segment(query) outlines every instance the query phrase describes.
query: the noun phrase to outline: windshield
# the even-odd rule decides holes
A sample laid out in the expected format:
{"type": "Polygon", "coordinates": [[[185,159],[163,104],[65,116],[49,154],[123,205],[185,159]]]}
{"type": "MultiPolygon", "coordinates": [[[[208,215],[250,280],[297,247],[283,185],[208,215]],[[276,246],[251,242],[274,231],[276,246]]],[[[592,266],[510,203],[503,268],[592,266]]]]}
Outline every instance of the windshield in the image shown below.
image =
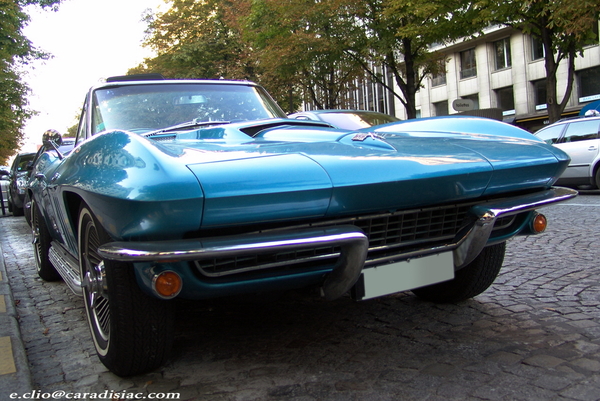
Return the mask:
{"type": "Polygon", "coordinates": [[[34,158],[36,154],[35,153],[31,153],[29,154],[23,154],[18,156],[18,164],[15,166],[16,172],[21,172],[26,171],[28,163],[32,161],[34,158]]]}
{"type": "Polygon", "coordinates": [[[147,84],[118,86],[94,90],[93,98],[92,135],[106,130],[119,129],[142,133],[161,129],[185,122],[195,120],[200,122],[221,121],[237,122],[286,116],[283,112],[261,88],[250,85],[207,83],[176,83],[172,84],[147,84]]]}

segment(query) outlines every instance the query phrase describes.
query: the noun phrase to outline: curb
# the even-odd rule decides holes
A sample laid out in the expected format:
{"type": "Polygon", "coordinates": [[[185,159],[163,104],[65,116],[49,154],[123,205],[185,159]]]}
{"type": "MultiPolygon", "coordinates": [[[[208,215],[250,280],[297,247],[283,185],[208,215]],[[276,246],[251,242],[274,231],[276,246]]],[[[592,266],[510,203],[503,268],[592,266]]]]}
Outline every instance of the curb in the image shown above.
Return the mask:
{"type": "Polygon", "coordinates": [[[5,400],[9,400],[11,394],[15,393],[19,396],[29,393],[33,390],[32,380],[29,365],[21,335],[17,314],[4,260],[4,254],[0,243],[0,399],[5,400]]]}

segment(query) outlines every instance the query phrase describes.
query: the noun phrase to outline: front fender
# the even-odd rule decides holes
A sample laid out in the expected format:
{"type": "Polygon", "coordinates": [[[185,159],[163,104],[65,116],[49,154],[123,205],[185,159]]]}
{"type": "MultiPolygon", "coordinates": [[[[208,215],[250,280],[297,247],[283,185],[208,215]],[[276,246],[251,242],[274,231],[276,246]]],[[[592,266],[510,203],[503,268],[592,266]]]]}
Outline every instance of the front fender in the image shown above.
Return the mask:
{"type": "Polygon", "coordinates": [[[96,136],[82,143],[64,160],[54,179],[55,184],[120,199],[136,201],[162,201],[203,198],[203,194],[197,179],[180,159],[183,155],[169,150],[153,141],[132,133],[121,131],[111,131],[96,136]]]}
{"type": "Polygon", "coordinates": [[[50,180],[50,185],[58,185],[61,189],[61,196],[67,200],[72,193],[87,203],[103,226],[113,238],[122,239],[147,238],[180,238],[185,232],[197,230],[201,223],[204,198],[202,190],[195,176],[180,159],[184,155],[170,151],[153,141],[131,133],[120,131],[114,131],[100,134],[84,142],[65,158],[50,180]]]}

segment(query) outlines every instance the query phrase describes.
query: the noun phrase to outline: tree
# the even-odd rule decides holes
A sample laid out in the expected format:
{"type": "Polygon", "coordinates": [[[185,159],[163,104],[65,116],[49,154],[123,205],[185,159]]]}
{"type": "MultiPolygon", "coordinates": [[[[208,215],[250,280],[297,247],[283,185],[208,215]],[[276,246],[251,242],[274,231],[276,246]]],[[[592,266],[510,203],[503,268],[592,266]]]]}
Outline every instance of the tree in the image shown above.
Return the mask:
{"type": "Polygon", "coordinates": [[[347,52],[358,61],[373,79],[386,87],[404,105],[408,119],[416,117],[416,93],[422,86],[423,80],[429,75],[438,73],[444,66],[444,58],[440,55],[429,51],[430,45],[438,43],[447,43],[462,37],[467,37],[482,27],[473,23],[473,15],[476,11],[471,5],[471,1],[432,0],[425,2],[415,2],[407,0],[348,0],[348,4],[353,3],[352,11],[356,13],[357,25],[362,28],[358,36],[349,36],[345,47],[347,52]],[[376,70],[382,65],[392,75],[395,83],[400,90],[400,94],[390,85],[386,84],[386,78],[376,70]]]}
{"type": "Polygon", "coordinates": [[[415,3],[404,0],[246,0],[238,1],[210,0],[170,0],[171,8],[165,13],[146,17],[149,25],[147,44],[157,51],[157,57],[147,60],[129,73],[158,72],[171,77],[240,78],[255,80],[265,86],[274,97],[290,111],[295,111],[303,98],[317,108],[338,108],[343,106],[347,94],[366,73],[374,81],[382,84],[395,95],[406,108],[409,117],[416,117],[415,95],[427,75],[438,72],[443,66],[440,56],[428,52],[429,45],[459,38],[476,30],[469,1],[435,0],[423,3],[415,3]],[[400,92],[396,94],[394,85],[389,85],[381,72],[382,66],[392,74],[400,92]]]}
{"type": "Polygon", "coordinates": [[[244,45],[236,26],[231,23],[231,15],[239,11],[245,2],[238,2],[218,0],[169,0],[170,8],[164,13],[146,15],[145,20],[148,26],[144,45],[154,50],[158,56],[144,60],[143,64],[131,69],[129,73],[157,72],[171,78],[213,78],[250,79],[254,76],[253,66],[247,55],[248,50],[244,45]]]}
{"type": "Polygon", "coordinates": [[[253,44],[260,53],[258,58],[265,70],[273,71],[293,82],[302,82],[302,89],[310,94],[310,100],[319,108],[337,108],[344,93],[351,89],[356,79],[366,74],[374,81],[385,87],[404,105],[409,118],[416,118],[416,94],[426,76],[439,72],[444,66],[443,57],[429,51],[430,45],[454,40],[475,33],[481,27],[473,23],[473,15],[476,11],[469,1],[434,0],[426,2],[415,2],[403,0],[291,0],[283,2],[275,0],[260,0],[253,3],[249,27],[255,34],[253,44]],[[396,85],[390,85],[385,73],[391,74],[396,85]]]}
{"type": "Polygon", "coordinates": [[[171,7],[166,12],[157,14],[147,14],[145,18],[148,26],[144,45],[154,50],[157,56],[147,59],[140,65],[129,70],[129,74],[157,72],[171,78],[245,79],[261,83],[279,101],[289,101],[289,82],[282,82],[279,76],[269,71],[260,72],[256,52],[247,40],[242,20],[250,14],[251,1],[247,0],[232,1],[222,0],[169,0],[165,2],[171,7]]]}
{"type": "MultiPolygon", "coordinates": [[[[356,28],[356,19],[346,0],[291,0],[287,1],[271,0],[257,0],[252,3],[250,15],[244,21],[246,36],[257,53],[258,66],[263,81],[276,82],[280,83],[292,93],[303,93],[307,101],[319,109],[342,108],[345,94],[352,88],[356,79],[364,75],[361,65],[356,59],[345,52],[344,44],[347,36],[356,28]]],[[[289,112],[296,111],[291,103],[288,107],[289,112]]]]}
{"type": "Polygon", "coordinates": [[[312,102],[321,107],[334,107],[339,105],[341,82],[348,83],[361,71],[355,62],[350,69],[346,65],[349,58],[339,47],[332,46],[333,41],[327,40],[332,31],[337,35],[342,30],[332,27],[336,22],[337,0],[327,0],[323,2],[296,0],[283,2],[268,0],[250,1],[196,0],[171,0],[169,11],[157,15],[147,14],[148,31],[145,44],[156,51],[157,56],[130,70],[128,73],[159,72],[168,77],[176,77],[247,79],[256,81],[266,87],[273,96],[291,112],[296,110],[301,100],[300,93],[309,93],[312,102]]]}
{"type": "Polygon", "coordinates": [[[598,43],[598,39],[594,33],[593,25],[598,23],[598,15],[600,11],[600,3],[596,0],[512,0],[501,2],[497,2],[489,0],[481,0],[476,4],[481,11],[480,19],[512,27],[536,39],[543,44],[544,58],[546,73],[546,101],[550,123],[559,120],[571,95],[574,80],[575,58],[583,53],[583,48],[592,43],[598,43]],[[558,87],[557,73],[561,62],[566,62],[568,71],[566,88],[561,92],[558,87]]]}
{"type": "Polygon", "coordinates": [[[32,116],[34,112],[28,108],[27,96],[30,89],[21,81],[20,72],[23,67],[33,60],[48,57],[44,53],[34,48],[31,42],[23,35],[22,30],[29,20],[28,16],[24,11],[24,7],[31,5],[36,5],[46,8],[56,9],[61,0],[0,0],[0,7],[0,140],[0,164],[6,164],[7,160],[20,146],[24,134],[23,130],[26,120],[32,116]]]}

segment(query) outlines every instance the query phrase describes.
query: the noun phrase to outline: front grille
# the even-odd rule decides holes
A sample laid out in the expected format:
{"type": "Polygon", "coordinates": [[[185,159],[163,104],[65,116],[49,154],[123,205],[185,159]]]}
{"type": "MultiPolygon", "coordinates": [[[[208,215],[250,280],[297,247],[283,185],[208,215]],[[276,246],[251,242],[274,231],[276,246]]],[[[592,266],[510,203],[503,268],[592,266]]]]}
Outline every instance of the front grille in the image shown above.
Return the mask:
{"type": "Polygon", "coordinates": [[[228,257],[199,260],[194,262],[199,272],[205,276],[210,277],[217,277],[248,272],[252,271],[270,269],[292,269],[296,270],[300,268],[317,268],[327,263],[332,264],[331,260],[339,257],[339,249],[336,247],[319,247],[290,252],[276,252],[265,254],[260,254],[237,257],[228,257]]]}
{"type": "MultiPolygon", "coordinates": [[[[456,234],[464,227],[469,224],[468,211],[472,205],[468,204],[398,212],[315,222],[308,225],[286,228],[325,227],[352,224],[362,229],[369,239],[369,252],[367,261],[404,253],[428,246],[444,244],[455,238],[456,234]]],[[[199,272],[204,276],[217,277],[257,270],[271,269],[286,270],[302,268],[318,268],[326,265],[331,266],[333,259],[339,257],[339,250],[334,247],[320,247],[291,252],[276,252],[258,255],[248,255],[241,257],[226,257],[194,261],[199,272]]]]}
{"type": "Polygon", "coordinates": [[[406,245],[434,240],[452,239],[464,224],[469,207],[467,206],[452,207],[423,210],[356,219],[355,225],[361,228],[369,238],[370,248],[386,246],[406,245]]]}

